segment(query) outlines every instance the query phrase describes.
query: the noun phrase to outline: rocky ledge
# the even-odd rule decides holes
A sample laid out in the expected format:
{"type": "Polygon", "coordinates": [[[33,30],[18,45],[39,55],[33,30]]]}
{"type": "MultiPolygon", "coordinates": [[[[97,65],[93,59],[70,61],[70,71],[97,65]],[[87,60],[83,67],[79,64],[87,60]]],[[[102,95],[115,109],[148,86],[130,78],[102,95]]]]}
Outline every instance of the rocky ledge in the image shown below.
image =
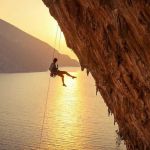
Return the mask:
{"type": "Polygon", "coordinates": [[[43,1],[49,9],[52,16],[56,19],[64,34],[68,45],[75,53],[78,56],[82,69],[86,68],[88,74],[90,71],[96,82],[97,88],[96,90],[100,92],[109,109],[109,113],[113,113],[115,121],[119,126],[119,133],[125,143],[128,150],[150,150],[150,0],[43,0],[43,1]]]}

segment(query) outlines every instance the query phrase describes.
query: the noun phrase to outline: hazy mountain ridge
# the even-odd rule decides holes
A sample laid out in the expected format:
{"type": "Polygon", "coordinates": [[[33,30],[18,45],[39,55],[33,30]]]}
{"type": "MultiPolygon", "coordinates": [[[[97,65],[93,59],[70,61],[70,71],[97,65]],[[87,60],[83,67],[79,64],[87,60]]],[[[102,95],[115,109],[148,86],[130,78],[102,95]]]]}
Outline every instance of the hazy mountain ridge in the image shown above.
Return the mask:
{"type": "MultiPolygon", "coordinates": [[[[49,64],[50,64],[52,60],[51,61],[53,51],[52,47],[46,43],[36,38],[8,23],[2,20],[0,20],[0,72],[29,72],[40,71],[44,71],[48,70],[49,64]]],[[[56,50],[55,55],[60,59],[59,62],[60,66],[79,66],[79,64],[77,61],[70,58],[66,55],[63,55],[59,54],[56,50]]]]}

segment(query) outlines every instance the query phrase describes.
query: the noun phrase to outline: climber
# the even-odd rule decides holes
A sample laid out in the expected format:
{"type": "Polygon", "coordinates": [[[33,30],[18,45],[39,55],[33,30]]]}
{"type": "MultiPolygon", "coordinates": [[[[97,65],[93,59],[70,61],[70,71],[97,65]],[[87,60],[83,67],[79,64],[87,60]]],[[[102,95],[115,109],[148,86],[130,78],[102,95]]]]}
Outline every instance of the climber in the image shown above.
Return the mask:
{"type": "Polygon", "coordinates": [[[58,65],[56,65],[57,60],[58,62],[57,58],[54,58],[53,61],[50,66],[49,69],[51,73],[50,74],[51,78],[52,77],[58,76],[57,75],[61,77],[62,79],[63,86],[67,86],[66,85],[64,82],[64,74],[70,77],[72,77],[72,79],[76,78],[76,77],[71,75],[67,72],[66,71],[62,71],[58,70],[58,65]]]}

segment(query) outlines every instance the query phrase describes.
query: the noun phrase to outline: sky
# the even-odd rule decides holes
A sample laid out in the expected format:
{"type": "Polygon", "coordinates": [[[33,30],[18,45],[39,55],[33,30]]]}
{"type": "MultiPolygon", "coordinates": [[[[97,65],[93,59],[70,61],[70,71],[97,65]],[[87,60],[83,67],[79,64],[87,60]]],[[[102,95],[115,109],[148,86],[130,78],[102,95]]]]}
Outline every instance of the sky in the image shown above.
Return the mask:
{"type": "Polygon", "coordinates": [[[63,34],[60,30],[57,23],[52,16],[51,17],[48,9],[41,0],[0,0],[0,19],[4,20],[14,25],[24,31],[36,37],[41,40],[46,42],[52,46],[59,50],[60,53],[63,53],[68,55],[72,58],[77,59],[77,58],[71,49],[67,48],[65,40],[63,34]],[[55,43],[55,40],[57,28],[58,28],[58,35],[55,43]],[[59,45],[60,33],[61,34],[60,47],[59,45]]]}

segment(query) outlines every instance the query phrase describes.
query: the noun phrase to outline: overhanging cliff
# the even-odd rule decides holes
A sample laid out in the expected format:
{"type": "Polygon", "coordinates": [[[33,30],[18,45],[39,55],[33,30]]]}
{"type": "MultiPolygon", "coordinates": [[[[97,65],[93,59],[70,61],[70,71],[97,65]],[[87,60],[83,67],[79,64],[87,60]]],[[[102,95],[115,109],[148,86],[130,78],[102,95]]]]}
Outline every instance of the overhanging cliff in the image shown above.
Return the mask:
{"type": "Polygon", "coordinates": [[[103,97],[108,107],[110,112],[114,114],[115,121],[118,123],[121,137],[124,139],[128,150],[150,150],[150,0],[43,0],[43,1],[49,9],[51,14],[58,22],[65,36],[68,45],[75,53],[78,57],[83,70],[85,67],[89,73],[90,71],[96,82],[97,89],[103,97]]]}

